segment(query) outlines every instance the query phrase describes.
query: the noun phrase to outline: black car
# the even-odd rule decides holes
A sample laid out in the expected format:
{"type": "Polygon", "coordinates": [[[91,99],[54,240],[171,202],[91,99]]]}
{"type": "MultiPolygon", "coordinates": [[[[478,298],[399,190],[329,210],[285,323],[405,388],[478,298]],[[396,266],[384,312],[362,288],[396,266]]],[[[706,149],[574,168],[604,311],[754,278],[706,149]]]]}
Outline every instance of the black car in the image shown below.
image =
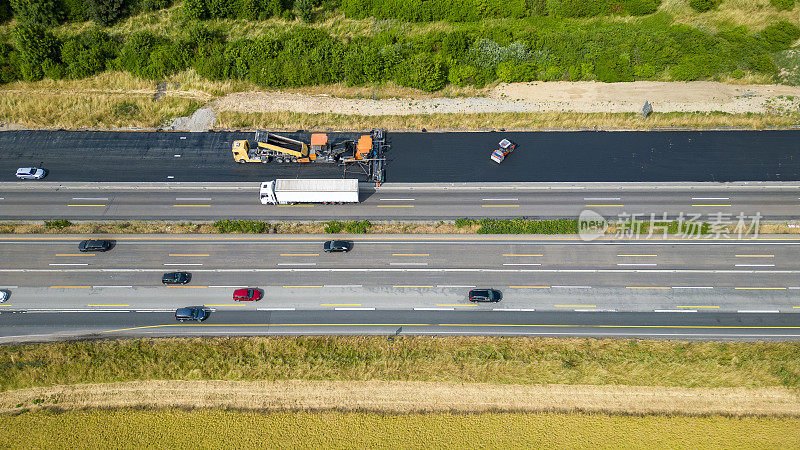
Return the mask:
{"type": "Polygon", "coordinates": [[[469,300],[472,302],[499,302],[502,298],[502,294],[499,290],[493,289],[474,289],[469,292],[469,300]]]}
{"type": "Polygon", "coordinates": [[[191,274],[187,272],[171,272],[169,273],[164,273],[162,277],[162,284],[188,284],[191,280],[191,274]]]}
{"type": "Polygon", "coordinates": [[[111,249],[113,245],[112,241],[106,240],[85,240],[80,242],[78,248],[80,252],[103,252],[107,251],[111,249]]]}
{"type": "Polygon", "coordinates": [[[340,240],[331,240],[325,242],[323,248],[325,252],[349,252],[352,248],[352,242],[348,241],[340,240]]]}
{"type": "Polygon", "coordinates": [[[175,319],[178,321],[183,322],[188,320],[192,320],[196,321],[201,322],[208,318],[209,313],[204,307],[200,306],[193,306],[191,307],[186,307],[177,309],[175,313],[175,319]]]}

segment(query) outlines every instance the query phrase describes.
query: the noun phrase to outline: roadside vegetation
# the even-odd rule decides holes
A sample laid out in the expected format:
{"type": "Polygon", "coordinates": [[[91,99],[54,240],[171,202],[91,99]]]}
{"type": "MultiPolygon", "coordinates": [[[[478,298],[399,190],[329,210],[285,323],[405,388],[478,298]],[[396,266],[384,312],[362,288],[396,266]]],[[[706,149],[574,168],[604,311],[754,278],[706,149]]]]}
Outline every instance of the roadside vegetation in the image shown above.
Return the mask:
{"type": "MultiPolygon", "coordinates": [[[[643,80],[674,81],[702,80],[797,83],[800,71],[794,46],[800,35],[799,20],[793,0],[727,0],[720,2],[688,0],[632,0],[579,2],[564,0],[519,0],[394,2],[387,0],[47,0],[0,0],[0,94],[0,116],[4,122],[30,127],[156,128],[166,126],[172,118],[187,115],[214,96],[256,88],[293,89],[304,87],[372,86],[377,99],[400,88],[457,95],[500,82],[592,80],[606,82],[643,80]],[[93,92],[89,85],[103,85],[93,92]]],[[[764,115],[684,114],[655,114],[644,121],[632,114],[545,113],[364,117],[327,114],[221,112],[217,126],[225,128],[320,129],[366,129],[378,126],[390,129],[567,128],[592,127],[646,129],[662,127],[705,127],[777,128],[797,125],[796,111],[764,115]]]]}
{"type": "Polygon", "coordinates": [[[187,446],[187,430],[214,430],[203,434],[202,446],[212,448],[239,447],[246,448],[263,446],[265,442],[276,448],[542,448],[735,448],[741,449],[794,448],[800,446],[797,430],[800,418],[771,418],[707,416],[690,417],[680,416],[532,413],[438,414],[410,414],[396,415],[365,412],[261,412],[202,410],[125,410],[77,411],[66,413],[42,412],[0,416],[0,439],[11,448],[87,448],[110,447],[149,448],[182,448],[187,446]]]}
{"type": "MultiPolygon", "coordinates": [[[[425,221],[343,221],[335,220],[325,221],[271,222],[255,220],[224,220],[208,222],[129,221],[77,222],[63,219],[38,222],[0,222],[0,234],[272,234],[336,234],[341,233],[356,234],[578,234],[577,220],[569,219],[537,220],[520,218],[512,219],[478,219],[460,218],[455,220],[425,221]]],[[[706,235],[719,233],[738,234],[737,224],[712,225],[708,222],[654,222],[652,229],[649,220],[623,223],[610,223],[605,234],[630,233],[643,235],[651,232],[657,236],[665,232],[670,235],[681,234],[706,235]]],[[[757,231],[762,234],[800,234],[800,224],[787,221],[760,221],[757,231]]]]}
{"type": "Polygon", "coordinates": [[[547,384],[687,387],[800,388],[800,344],[793,342],[724,343],[607,339],[496,338],[492,337],[408,337],[355,336],[351,337],[260,337],[106,340],[0,346],[0,391],[41,386],[155,380],[225,380],[232,381],[277,380],[382,380],[535,385],[547,384]]]}

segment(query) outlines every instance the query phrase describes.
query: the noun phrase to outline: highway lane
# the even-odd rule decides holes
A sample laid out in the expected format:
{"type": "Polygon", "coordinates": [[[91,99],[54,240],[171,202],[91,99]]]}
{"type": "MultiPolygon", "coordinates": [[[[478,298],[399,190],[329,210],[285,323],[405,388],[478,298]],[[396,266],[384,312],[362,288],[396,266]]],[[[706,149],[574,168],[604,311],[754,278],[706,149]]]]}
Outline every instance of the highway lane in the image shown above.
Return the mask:
{"type": "Polygon", "coordinates": [[[470,335],[580,336],[712,340],[797,340],[800,336],[800,315],[706,313],[690,315],[668,315],[649,313],[502,312],[470,311],[447,312],[431,311],[212,311],[209,319],[200,324],[180,324],[175,322],[171,312],[113,312],[44,314],[1,311],[0,316],[0,343],[87,338],[121,338],[167,336],[340,334],[371,334],[391,336],[413,334],[436,335],[470,335]]]}
{"type": "Polygon", "coordinates": [[[12,183],[0,183],[0,220],[33,220],[47,218],[63,218],[77,220],[104,219],[147,219],[210,220],[224,218],[275,220],[286,219],[449,219],[461,217],[577,217],[581,211],[591,209],[612,220],[634,214],[640,219],[699,215],[700,220],[713,220],[712,215],[723,214],[723,219],[735,220],[738,215],[754,216],[759,214],[766,219],[792,219],[800,214],[800,183],[740,185],[701,184],[693,186],[636,184],[616,185],[574,184],[569,186],[528,183],[490,186],[475,184],[454,186],[445,184],[416,186],[385,184],[377,189],[363,186],[360,205],[300,205],[278,206],[259,204],[257,183],[206,183],[173,185],[162,183],[140,185],[88,184],[65,185],[54,183],[12,183]]]}
{"type": "MultiPolygon", "coordinates": [[[[800,160],[796,155],[796,144],[800,131],[664,131],[660,132],[537,132],[387,133],[391,148],[387,154],[386,182],[579,182],[608,181],[612,182],[731,181],[800,181],[800,160]],[[518,143],[518,149],[500,166],[488,158],[504,136],[518,143]]],[[[341,168],[328,164],[291,165],[283,164],[235,165],[230,149],[233,140],[253,137],[253,132],[211,132],[205,133],[65,131],[5,131],[0,134],[0,167],[6,168],[0,174],[0,181],[12,181],[14,168],[40,164],[51,171],[47,178],[53,181],[207,181],[250,182],[273,178],[342,177],[341,168]]],[[[356,137],[358,133],[330,133],[332,141],[356,137]]],[[[281,133],[307,140],[310,133],[281,133]]]]}
{"type": "Polygon", "coordinates": [[[320,250],[324,236],[283,235],[265,236],[127,236],[117,236],[115,249],[103,254],[81,254],[76,251],[81,236],[0,236],[0,286],[11,286],[12,298],[1,308],[56,309],[177,307],[190,301],[239,309],[280,308],[308,309],[346,307],[388,309],[489,307],[545,310],[572,309],[634,311],[697,310],[800,312],[800,264],[795,257],[800,240],[790,238],[743,241],[735,240],[607,240],[584,242],[570,236],[543,240],[523,236],[417,235],[390,235],[348,236],[354,240],[354,250],[347,254],[326,254],[320,250]],[[499,288],[505,293],[499,305],[476,306],[466,301],[467,290],[477,286],[499,288]],[[251,304],[233,303],[230,296],[233,287],[257,286],[265,290],[265,301],[251,304]],[[189,287],[161,287],[160,273],[182,269],[194,275],[189,287]]]}

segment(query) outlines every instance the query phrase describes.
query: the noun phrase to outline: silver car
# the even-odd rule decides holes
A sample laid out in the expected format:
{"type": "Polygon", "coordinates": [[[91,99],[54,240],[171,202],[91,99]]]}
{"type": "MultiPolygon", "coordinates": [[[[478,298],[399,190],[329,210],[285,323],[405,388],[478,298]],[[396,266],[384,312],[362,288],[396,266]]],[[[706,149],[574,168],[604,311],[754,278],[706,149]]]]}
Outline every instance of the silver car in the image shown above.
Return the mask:
{"type": "Polygon", "coordinates": [[[10,292],[6,290],[0,290],[0,303],[4,303],[9,298],[10,294],[10,292]]]}
{"type": "Polygon", "coordinates": [[[29,167],[27,168],[21,168],[17,169],[16,174],[16,178],[25,180],[40,179],[44,178],[46,174],[46,170],[39,168],[29,167]]]}

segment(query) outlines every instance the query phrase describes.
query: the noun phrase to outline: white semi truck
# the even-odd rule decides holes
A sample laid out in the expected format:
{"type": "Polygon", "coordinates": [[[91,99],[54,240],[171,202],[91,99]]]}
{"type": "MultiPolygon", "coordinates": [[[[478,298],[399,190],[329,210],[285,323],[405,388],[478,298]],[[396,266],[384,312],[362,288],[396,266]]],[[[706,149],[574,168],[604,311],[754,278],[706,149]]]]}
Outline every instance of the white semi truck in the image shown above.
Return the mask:
{"type": "Polygon", "coordinates": [[[359,203],[358,179],[278,179],[270,181],[262,182],[260,190],[260,200],[262,204],[281,205],[304,203],[359,203]]]}

